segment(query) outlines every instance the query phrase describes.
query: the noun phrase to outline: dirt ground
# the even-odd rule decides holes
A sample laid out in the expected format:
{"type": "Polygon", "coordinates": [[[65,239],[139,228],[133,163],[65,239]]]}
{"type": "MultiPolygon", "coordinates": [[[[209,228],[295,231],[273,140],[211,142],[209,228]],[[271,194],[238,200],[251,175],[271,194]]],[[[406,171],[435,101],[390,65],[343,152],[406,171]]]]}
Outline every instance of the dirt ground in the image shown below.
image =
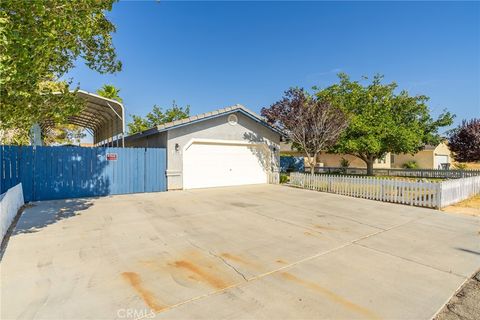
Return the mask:
{"type": "Polygon", "coordinates": [[[466,282],[464,286],[457,292],[437,316],[433,320],[471,320],[480,319],[480,270],[476,275],[466,282]]]}
{"type": "Polygon", "coordinates": [[[476,196],[456,204],[445,208],[441,210],[448,212],[457,213],[475,216],[480,216],[480,195],[479,195],[477,196],[476,196]]]}

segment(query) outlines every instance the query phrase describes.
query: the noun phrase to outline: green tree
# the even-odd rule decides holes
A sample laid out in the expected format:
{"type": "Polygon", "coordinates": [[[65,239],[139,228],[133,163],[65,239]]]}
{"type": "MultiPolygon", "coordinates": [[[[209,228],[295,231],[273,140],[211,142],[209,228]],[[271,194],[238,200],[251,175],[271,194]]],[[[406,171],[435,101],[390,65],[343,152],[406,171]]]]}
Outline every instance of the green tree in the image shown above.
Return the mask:
{"type": "Polygon", "coordinates": [[[132,119],[133,121],[128,124],[128,128],[129,134],[132,134],[143,131],[158,125],[177,120],[183,119],[189,117],[190,110],[190,106],[182,107],[178,106],[174,100],[172,106],[168,108],[163,112],[161,107],[154,105],[151,112],[148,113],[145,118],[139,117],[141,116],[132,115],[132,119]]]}
{"type": "Polygon", "coordinates": [[[148,128],[150,128],[156,125],[158,125],[166,122],[165,120],[165,116],[160,106],[154,105],[151,112],[149,112],[146,116],[146,123],[148,128]]]}
{"type": "Polygon", "coordinates": [[[422,150],[425,144],[438,144],[441,140],[437,129],[452,124],[454,115],[445,111],[436,119],[432,118],[427,102],[429,98],[423,95],[411,96],[404,90],[396,94],[397,83],[382,84],[383,76],[375,75],[370,84],[364,85],[357,81],[353,81],[345,74],[339,74],[340,82],[317,92],[317,96],[325,98],[333,104],[341,108],[348,113],[349,125],[338,142],[330,151],[354,155],[364,161],[367,166],[368,175],[373,175],[373,165],[376,160],[385,156],[387,152],[398,153],[408,153],[412,154],[422,150]]]}
{"type": "Polygon", "coordinates": [[[171,107],[167,109],[166,110],[164,114],[164,118],[162,122],[163,123],[171,122],[177,120],[188,118],[190,113],[190,107],[188,104],[184,109],[183,107],[179,107],[174,100],[171,107]]]}
{"type": "Polygon", "coordinates": [[[148,129],[149,129],[148,121],[140,116],[135,115],[131,115],[132,117],[132,122],[128,123],[128,130],[129,134],[133,134],[144,131],[148,129]]]}
{"type": "Polygon", "coordinates": [[[81,141],[86,135],[83,128],[75,125],[69,124],[59,125],[49,129],[42,135],[44,145],[51,145],[74,144],[79,145],[81,141]]]}
{"type": "Polygon", "coordinates": [[[105,17],[105,12],[111,10],[114,0],[95,1],[81,0],[77,1],[63,0],[48,1],[38,0],[21,1],[15,0],[1,0],[0,5],[0,130],[12,130],[25,135],[33,123],[48,119],[52,119],[59,123],[82,110],[83,103],[69,87],[71,83],[62,83],[52,86],[48,84],[55,82],[74,66],[75,61],[80,58],[92,69],[100,73],[112,73],[121,70],[121,64],[117,59],[110,34],[115,31],[115,26],[105,17]]]}
{"type": "Polygon", "coordinates": [[[97,94],[103,97],[110,99],[115,100],[121,103],[123,102],[123,100],[119,95],[120,89],[117,88],[113,85],[104,84],[101,89],[97,90],[97,94]]]}

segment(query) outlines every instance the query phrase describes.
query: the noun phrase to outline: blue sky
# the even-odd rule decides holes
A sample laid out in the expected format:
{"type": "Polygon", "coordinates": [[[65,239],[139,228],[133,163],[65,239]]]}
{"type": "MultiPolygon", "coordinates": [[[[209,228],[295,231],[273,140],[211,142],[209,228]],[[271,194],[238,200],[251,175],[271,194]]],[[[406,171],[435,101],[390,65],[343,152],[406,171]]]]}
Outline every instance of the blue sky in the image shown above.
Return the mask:
{"type": "Polygon", "coordinates": [[[239,103],[257,111],[281,98],[283,91],[292,86],[311,87],[315,85],[325,87],[335,82],[338,71],[346,72],[355,80],[363,75],[384,74],[386,81],[396,81],[401,89],[406,89],[412,94],[424,94],[431,97],[430,104],[433,114],[437,115],[445,108],[457,115],[456,124],[465,118],[480,117],[480,2],[474,2],[284,2],[122,2],[115,4],[109,16],[118,29],[113,38],[119,58],[123,63],[123,71],[114,75],[101,75],[90,70],[80,62],[66,77],[85,90],[93,92],[106,83],[119,87],[128,114],[144,115],[156,104],[168,108],[174,99],[180,105],[191,105],[191,115],[239,103]]]}

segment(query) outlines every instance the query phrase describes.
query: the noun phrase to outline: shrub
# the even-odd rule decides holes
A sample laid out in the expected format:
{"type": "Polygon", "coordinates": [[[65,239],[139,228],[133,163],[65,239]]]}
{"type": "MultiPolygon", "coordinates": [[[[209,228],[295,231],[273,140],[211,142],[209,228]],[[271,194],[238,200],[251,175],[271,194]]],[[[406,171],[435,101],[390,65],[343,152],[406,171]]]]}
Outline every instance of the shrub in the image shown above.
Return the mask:
{"type": "Polygon", "coordinates": [[[455,163],[455,169],[462,170],[466,170],[468,167],[469,166],[465,163],[455,163]]]}
{"type": "Polygon", "coordinates": [[[416,161],[412,160],[409,161],[403,164],[403,168],[408,169],[418,169],[419,167],[416,161]]]}
{"type": "Polygon", "coordinates": [[[340,166],[343,168],[348,168],[350,165],[350,161],[342,157],[340,161],[340,166]]]}
{"type": "Polygon", "coordinates": [[[289,180],[289,176],[287,174],[283,173],[281,173],[280,176],[280,183],[283,184],[288,182],[289,180]]]}
{"type": "Polygon", "coordinates": [[[349,167],[350,163],[351,162],[346,159],[342,157],[340,161],[340,167],[341,167],[340,171],[342,174],[346,174],[347,172],[347,168],[349,167]]]}

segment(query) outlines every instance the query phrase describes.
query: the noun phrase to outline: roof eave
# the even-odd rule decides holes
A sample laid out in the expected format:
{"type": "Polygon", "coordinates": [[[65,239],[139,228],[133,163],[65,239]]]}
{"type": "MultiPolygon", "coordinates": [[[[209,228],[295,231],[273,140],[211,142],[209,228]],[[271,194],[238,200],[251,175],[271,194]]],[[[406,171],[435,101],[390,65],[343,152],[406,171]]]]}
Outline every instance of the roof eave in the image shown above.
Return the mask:
{"type": "Polygon", "coordinates": [[[279,134],[280,135],[285,137],[285,134],[280,130],[272,126],[263,120],[259,118],[251,113],[245,110],[244,110],[243,106],[239,107],[233,108],[224,112],[214,113],[208,116],[186,122],[168,126],[163,125],[159,125],[153,128],[126,137],[125,139],[132,139],[134,140],[155,134],[182,127],[193,124],[212,119],[220,117],[226,115],[238,112],[246,116],[260,124],[279,134]]]}

